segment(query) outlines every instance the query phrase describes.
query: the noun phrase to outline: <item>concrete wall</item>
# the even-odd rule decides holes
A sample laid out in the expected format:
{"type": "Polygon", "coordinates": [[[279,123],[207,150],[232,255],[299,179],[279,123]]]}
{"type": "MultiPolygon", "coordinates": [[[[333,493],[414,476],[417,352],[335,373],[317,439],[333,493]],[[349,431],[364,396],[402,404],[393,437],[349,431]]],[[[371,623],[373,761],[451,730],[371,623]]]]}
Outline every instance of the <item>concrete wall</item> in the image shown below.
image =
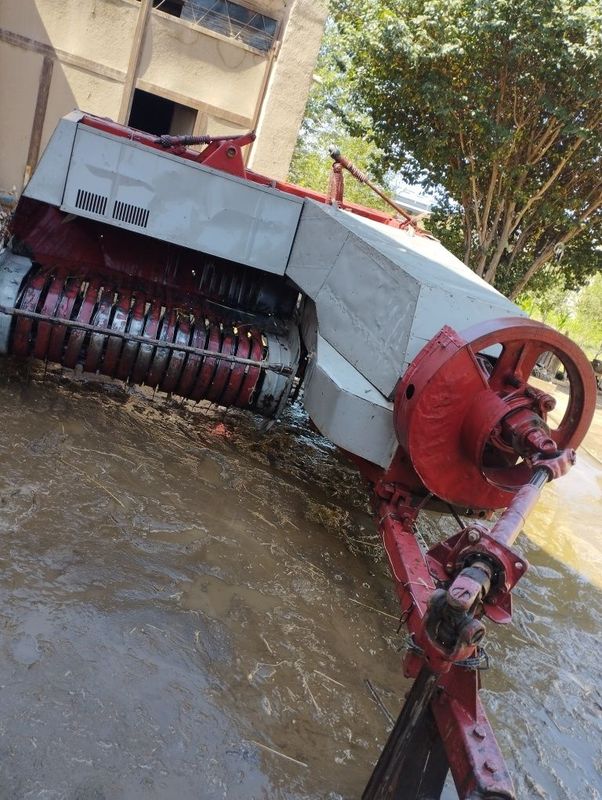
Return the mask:
{"type": "Polygon", "coordinates": [[[274,63],[259,117],[257,129],[258,139],[250,158],[249,166],[256,171],[282,179],[286,177],[302,120],[321,41],[326,14],[326,0],[297,0],[290,9],[278,56],[274,63]],[[298,102],[302,95],[303,103],[298,102]]]}
{"type": "Polygon", "coordinates": [[[0,191],[13,192],[20,190],[27,158],[30,136],[33,123],[35,101],[43,59],[41,55],[16,48],[11,48],[0,43],[0,107],[3,111],[0,115],[0,191]]]}
{"type": "Polygon", "coordinates": [[[247,130],[253,123],[256,108],[269,60],[267,56],[237,42],[204,30],[190,23],[156,10],[152,15],[143,46],[137,84],[141,88],[155,87],[155,91],[169,97],[173,92],[185,98],[205,112],[218,117],[221,111],[225,119],[247,130]]]}
{"type": "Polygon", "coordinates": [[[137,0],[0,0],[0,192],[20,192],[29,167],[34,166],[59,118],[75,107],[114,119],[125,118],[135,88],[147,91],[196,110],[195,133],[237,133],[257,127],[259,136],[250,155],[250,166],[280,180],[286,175],[306,101],[326,15],[325,0],[236,0],[280,21],[280,33],[271,51],[261,52],[241,42],[154,9],[144,25],[139,25],[143,5],[137,0]]]}

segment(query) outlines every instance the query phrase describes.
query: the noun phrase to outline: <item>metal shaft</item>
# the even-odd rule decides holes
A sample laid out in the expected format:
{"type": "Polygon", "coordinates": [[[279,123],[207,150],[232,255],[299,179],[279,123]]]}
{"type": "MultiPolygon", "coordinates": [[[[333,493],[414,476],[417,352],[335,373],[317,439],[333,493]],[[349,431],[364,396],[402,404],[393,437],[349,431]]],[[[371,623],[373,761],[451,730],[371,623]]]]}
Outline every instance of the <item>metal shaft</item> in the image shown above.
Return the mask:
{"type": "Polygon", "coordinates": [[[166,349],[189,353],[202,356],[209,356],[215,359],[251,366],[283,374],[292,374],[292,369],[286,365],[274,364],[264,361],[259,361],[197,347],[114,330],[110,328],[97,326],[73,320],[51,316],[13,307],[0,306],[0,313],[8,315],[26,317],[57,326],[80,329],[92,333],[100,334],[126,341],[131,341],[166,349]]]}
{"type": "Polygon", "coordinates": [[[502,544],[508,547],[512,545],[523,528],[527,518],[538,500],[544,485],[550,480],[549,472],[543,468],[538,468],[534,472],[529,483],[519,489],[510,505],[504,512],[491,530],[490,535],[502,544]]]}

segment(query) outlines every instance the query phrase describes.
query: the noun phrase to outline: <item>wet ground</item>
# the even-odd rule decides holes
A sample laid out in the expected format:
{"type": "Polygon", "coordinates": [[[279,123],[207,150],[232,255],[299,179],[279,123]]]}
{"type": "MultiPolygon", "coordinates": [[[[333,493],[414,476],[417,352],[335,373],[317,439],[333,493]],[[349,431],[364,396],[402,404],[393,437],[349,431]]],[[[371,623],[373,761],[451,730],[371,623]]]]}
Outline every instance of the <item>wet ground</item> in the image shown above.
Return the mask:
{"type": "MultiPolygon", "coordinates": [[[[389,713],[396,716],[406,686],[399,669],[403,637],[396,635],[397,608],[359,479],[325,440],[311,432],[298,408],[266,434],[260,420],[233,412],[194,410],[109,386],[92,386],[3,366],[0,379],[0,800],[171,800],[227,798],[359,798],[390,725],[366,683],[368,679],[389,713]]],[[[585,454],[571,474],[550,488],[518,544],[533,566],[517,590],[515,624],[502,630],[489,625],[488,650],[493,666],[484,676],[484,700],[522,798],[601,798],[602,658],[599,641],[602,624],[602,466],[585,454]]],[[[442,521],[429,517],[421,530],[427,542],[442,536],[442,521]]]]}

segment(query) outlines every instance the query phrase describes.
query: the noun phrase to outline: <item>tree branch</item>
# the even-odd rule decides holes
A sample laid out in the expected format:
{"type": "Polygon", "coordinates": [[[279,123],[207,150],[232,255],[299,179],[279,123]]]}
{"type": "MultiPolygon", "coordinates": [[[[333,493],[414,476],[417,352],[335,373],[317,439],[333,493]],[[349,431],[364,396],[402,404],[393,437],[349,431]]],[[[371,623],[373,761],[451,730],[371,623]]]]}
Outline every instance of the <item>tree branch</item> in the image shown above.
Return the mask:
{"type": "Polygon", "coordinates": [[[587,221],[599,208],[602,208],[602,193],[580,216],[577,220],[576,224],[570,228],[561,236],[546,244],[543,249],[525,273],[513,288],[510,294],[510,299],[514,300],[524,289],[533,276],[547,263],[548,263],[559,245],[564,245],[571,241],[584,231],[583,223],[587,221]]]}

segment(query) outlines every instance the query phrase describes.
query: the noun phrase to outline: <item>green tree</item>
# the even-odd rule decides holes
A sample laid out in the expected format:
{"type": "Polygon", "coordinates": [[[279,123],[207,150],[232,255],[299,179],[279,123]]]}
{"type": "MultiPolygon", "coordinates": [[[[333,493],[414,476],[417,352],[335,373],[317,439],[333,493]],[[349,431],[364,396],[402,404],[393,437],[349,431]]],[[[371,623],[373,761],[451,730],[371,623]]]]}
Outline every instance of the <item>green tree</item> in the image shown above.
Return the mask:
{"type": "Polygon", "coordinates": [[[582,288],[577,297],[573,329],[575,337],[586,347],[599,354],[602,350],[602,273],[598,273],[582,288]]]}
{"type": "Polygon", "coordinates": [[[557,265],[544,268],[541,273],[539,284],[522,293],[516,300],[517,304],[531,317],[539,320],[570,336],[575,338],[575,313],[576,299],[579,294],[575,291],[566,289],[562,273],[557,265]]]}
{"type": "Polygon", "coordinates": [[[374,142],[390,168],[400,172],[405,179],[445,189],[446,198],[433,222],[434,231],[477,273],[514,298],[549,264],[560,264],[568,285],[579,283],[601,266],[602,214],[602,5],[599,0],[331,0],[336,31],[336,62],[339,84],[345,88],[332,105],[351,133],[374,142]]]}

